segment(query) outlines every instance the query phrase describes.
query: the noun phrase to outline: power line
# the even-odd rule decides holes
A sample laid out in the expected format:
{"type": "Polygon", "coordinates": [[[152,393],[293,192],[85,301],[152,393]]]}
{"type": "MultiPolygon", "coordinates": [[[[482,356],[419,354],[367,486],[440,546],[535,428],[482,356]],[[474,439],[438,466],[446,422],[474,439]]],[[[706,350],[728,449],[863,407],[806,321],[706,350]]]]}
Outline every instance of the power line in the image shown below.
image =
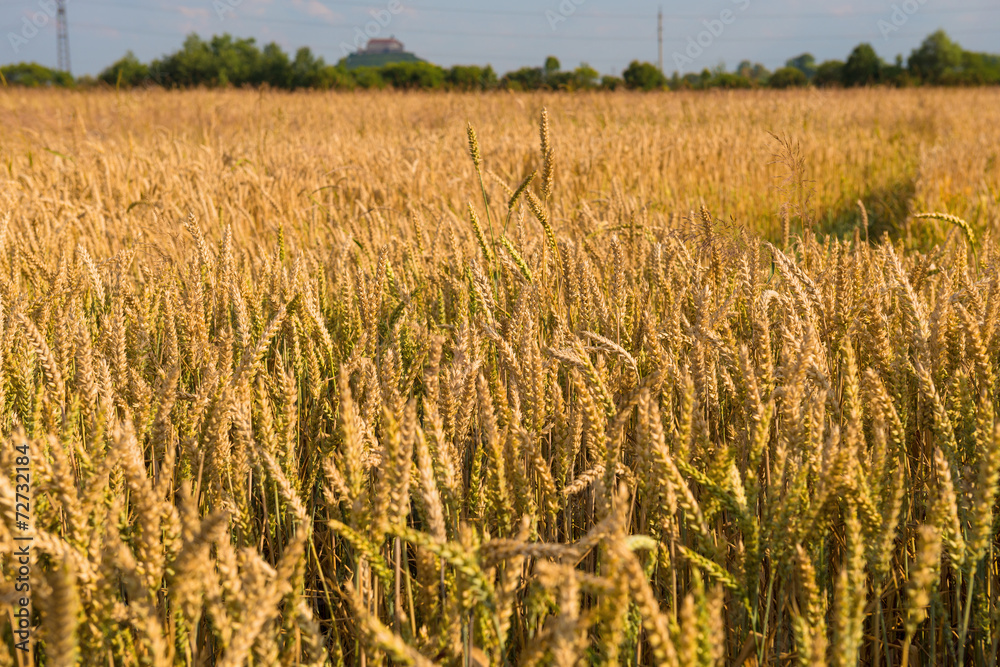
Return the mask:
{"type": "MultiPolygon", "coordinates": [[[[559,39],[564,41],[597,42],[628,42],[633,43],[640,41],[635,34],[625,37],[598,35],[567,35],[525,34],[502,32],[475,32],[456,30],[439,30],[415,28],[404,30],[410,34],[445,36],[492,37],[506,39],[546,40],[559,39]]],[[[750,37],[727,37],[725,42],[765,42],[811,40],[864,39],[872,37],[872,32],[861,34],[856,32],[848,33],[833,33],[825,32],[821,34],[761,35],[750,37]]],[[[150,34],[162,36],[177,36],[179,32],[153,32],[137,29],[100,24],[73,22],[74,27],[113,30],[128,34],[150,34]]],[[[992,28],[970,28],[951,30],[951,34],[976,34],[997,32],[992,28]]],[[[692,35],[685,33],[665,37],[666,41],[672,42],[685,40],[692,35]]],[[[261,19],[268,23],[301,23],[295,20],[261,19]]],[[[315,22],[303,22],[309,25],[316,26],[315,22]]]]}
{"type": "MultiPolygon", "coordinates": [[[[414,35],[496,38],[505,40],[536,40],[590,43],[641,42],[648,28],[622,36],[602,34],[565,34],[455,30],[428,28],[407,28],[400,26],[397,30],[414,35]]],[[[851,39],[871,39],[873,30],[860,34],[856,31],[834,33],[769,35],[756,30],[752,36],[727,35],[725,42],[742,43],[812,41],[851,39]]],[[[74,0],[75,4],[99,7],[114,7],[146,13],[170,14],[181,17],[208,19],[211,15],[207,7],[199,16],[193,17],[179,7],[155,7],[123,3],[112,0],[74,0]]],[[[330,30],[356,27],[355,23],[347,20],[337,23],[321,23],[314,20],[253,16],[239,13],[230,20],[243,22],[292,25],[330,30]]],[[[673,48],[676,43],[683,42],[691,36],[688,31],[668,36],[663,33],[663,18],[702,18],[711,14],[677,13],[664,12],[661,5],[657,23],[658,61],[662,72],[664,39],[673,48]]],[[[420,12],[437,12],[455,14],[482,14],[541,17],[544,13],[512,10],[457,8],[437,6],[409,7],[420,12]]],[[[885,16],[885,11],[871,11],[842,16],[825,13],[761,14],[750,12],[740,15],[740,24],[749,19],[821,17],[828,19],[843,19],[864,16],[885,16]]],[[[124,35],[146,35],[177,37],[181,31],[160,31],[73,21],[74,29],[95,30],[112,30],[124,35]]],[[[58,0],[61,23],[57,20],[59,68],[69,71],[68,25],[65,16],[65,0],[58,0]]],[[[946,9],[924,8],[921,14],[960,14],[970,12],[1000,11],[1000,5],[987,7],[953,7],[946,9]]],[[[630,19],[649,19],[649,15],[592,13],[577,11],[571,18],[630,19]]],[[[342,7],[372,7],[371,1],[359,2],[349,0],[325,5],[333,10],[342,7]]],[[[995,28],[968,28],[950,30],[954,35],[995,33],[995,28]]],[[[514,53],[490,55],[477,51],[476,58],[517,59],[514,53]]],[[[312,45],[315,50],[336,50],[341,44],[312,45]]],[[[0,8],[21,3],[0,0],[0,8]]],[[[424,53],[429,57],[453,57],[445,54],[424,53]]]]}
{"type": "MultiPolygon", "coordinates": [[[[97,24],[73,21],[74,29],[101,31],[112,30],[130,35],[165,37],[178,38],[178,32],[137,29],[116,28],[105,24],[97,24]]],[[[826,39],[844,39],[846,35],[827,35],[793,35],[782,37],[768,37],[748,39],[732,39],[726,41],[765,41],[769,42],[805,39],[813,40],[826,39]]],[[[488,53],[477,50],[476,57],[481,61],[519,61],[518,53],[488,53]]],[[[468,54],[462,53],[426,52],[421,49],[421,54],[428,58],[440,58],[444,59],[465,58],[468,54]]],[[[340,45],[328,43],[315,44],[309,44],[318,53],[325,51],[335,51],[340,45]]],[[[618,58],[610,57],[587,58],[582,59],[593,64],[618,62],[618,58]]],[[[970,33],[991,33],[995,31],[988,29],[969,29],[965,30],[954,31],[955,34],[970,33]]],[[[593,41],[590,37],[585,39],[593,41]]]]}
{"type": "MultiPolygon", "coordinates": [[[[825,12],[764,13],[751,11],[740,14],[740,19],[811,18],[840,19],[844,20],[860,17],[885,16],[889,13],[883,9],[845,13],[825,12]]],[[[544,17],[544,11],[462,8],[427,5],[406,8],[417,12],[440,13],[464,15],[527,16],[544,17]]],[[[81,4],[147,11],[183,14],[181,8],[154,7],[104,0],[76,0],[74,4],[81,4]]],[[[649,14],[603,12],[581,10],[572,14],[572,18],[597,19],[602,21],[613,20],[644,20],[649,18],[649,14]]],[[[920,15],[950,15],[975,12],[1000,11],[1000,6],[995,5],[939,8],[921,8],[920,15]]],[[[340,8],[373,8],[373,2],[346,0],[323,4],[327,8],[333,10],[340,8]]],[[[702,19],[712,17],[712,12],[666,12],[663,19],[702,19]]],[[[233,20],[253,20],[273,22],[277,19],[262,17],[251,17],[238,14],[233,20]]],[[[9,6],[25,4],[27,0],[10,0],[6,2],[0,1],[0,6],[9,6]]],[[[301,24],[316,25],[316,20],[300,20],[301,24]]]]}
{"type": "MultiPolygon", "coordinates": [[[[446,30],[419,28],[409,28],[406,33],[447,36],[495,37],[514,39],[603,42],[637,42],[635,32],[623,37],[602,35],[540,34],[485,32],[462,30],[446,30]]],[[[326,24],[311,20],[239,15],[232,17],[236,21],[305,26],[316,28],[346,28],[357,27],[352,23],[326,24]]],[[[172,14],[190,18],[181,7],[154,7],[103,0],[83,0],[80,4],[108,7],[116,7],[133,11],[172,14]]],[[[542,16],[542,12],[464,8],[460,9],[436,6],[422,6],[417,11],[438,12],[458,14],[487,14],[521,16],[542,16]]],[[[746,42],[801,39],[816,39],[867,38],[871,34],[831,34],[827,32],[817,36],[797,35],[784,38],[727,38],[727,41],[746,42]]],[[[987,7],[972,7],[939,9],[927,8],[922,13],[929,14],[955,14],[977,11],[1000,11],[1000,5],[987,7]]],[[[599,18],[603,20],[620,19],[647,18],[649,15],[592,13],[579,12],[573,14],[573,18],[599,18]]],[[[794,13],[792,17],[821,17],[829,19],[884,15],[883,12],[856,12],[849,15],[840,16],[827,13],[794,13]]],[[[661,8],[658,23],[658,43],[663,44],[662,18],[703,18],[707,14],[683,13],[664,13],[661,8]]],[[[764,14],[752,13],[740,14],[740,22],[753,19],[789,18],[790,14],[764,14]]],[[[341,6],[350,7],[372,7],[369,2],[342,1],[328,6],[333,9],[341,6]]],[[[670,41],[685,40],[691,35],[686,34],[668,37],[670,41]]],[[[990,30],[953,30],[953,33],[994,32],[990,30]]],[[[137,31],[121,28],[130,32],[137,31]]]]}

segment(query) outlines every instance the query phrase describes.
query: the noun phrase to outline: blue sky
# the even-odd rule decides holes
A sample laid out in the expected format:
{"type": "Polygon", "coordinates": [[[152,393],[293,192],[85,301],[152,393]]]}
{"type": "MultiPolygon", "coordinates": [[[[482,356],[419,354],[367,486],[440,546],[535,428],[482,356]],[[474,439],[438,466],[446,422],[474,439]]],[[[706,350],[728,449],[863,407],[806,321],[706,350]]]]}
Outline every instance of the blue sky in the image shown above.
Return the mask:
{"type": "MultiPolygon", "coordinates": [[[[708,2],[613,0],[515,0],[484,2],[449,0],[179,0],[67,0],[73,74],[95,74],[131,49],[144,62],[178,49],[187,33],[197,32],[204,37],[225,32],[242,37],[255,37],[260,44],[274,41],[290,53],[305,45],[332,64],[365,30],[380,37],[395,36],[417,55],[442,65],[491,63],[499,73],[523,66],[539,66],[547,55],[556,55],[567,69],[586,62],[602,73],[618,74],[634,59],[657,62],[656,13],[661,6],[664,14],[664,71],[698,71],[724,63],[729,70],[745,58],[775,68],[792,56],[808,51],[819,59],[843,59],[856,44],[867,40],[889,62],[898,54],[908,55],[928,33],[941,27],[968,50],[1000,52],[1000,4],[993,0],[898,0],[807,2],[795,0],[712,0],[708,2]]],[[[48,18],[55,0],[0,0],[0,65],[31,60],[53,67],[56,63],[55,20],[48,18]]]]}

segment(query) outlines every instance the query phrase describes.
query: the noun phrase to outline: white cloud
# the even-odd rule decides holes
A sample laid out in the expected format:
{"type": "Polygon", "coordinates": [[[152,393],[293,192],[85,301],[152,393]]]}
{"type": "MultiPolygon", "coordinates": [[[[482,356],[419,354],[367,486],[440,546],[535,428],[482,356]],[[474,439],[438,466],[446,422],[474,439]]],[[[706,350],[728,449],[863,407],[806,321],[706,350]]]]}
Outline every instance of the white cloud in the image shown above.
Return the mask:
{"type": "Polygon", "coordinates": [[[324,19],[328,22],[333,23],[337,21],[339,16],[328,7],[318,0],[293,0],[293,6],[297,9],[304,12],[311,17],[324,19]]]}
{"type": "Polygon", "coordinates": [[[209,18],[209,12],[207,8],[200,7],[190,7],[181,5],[176,8],[182,16],[189,19],[200,18],[209,18]]]}

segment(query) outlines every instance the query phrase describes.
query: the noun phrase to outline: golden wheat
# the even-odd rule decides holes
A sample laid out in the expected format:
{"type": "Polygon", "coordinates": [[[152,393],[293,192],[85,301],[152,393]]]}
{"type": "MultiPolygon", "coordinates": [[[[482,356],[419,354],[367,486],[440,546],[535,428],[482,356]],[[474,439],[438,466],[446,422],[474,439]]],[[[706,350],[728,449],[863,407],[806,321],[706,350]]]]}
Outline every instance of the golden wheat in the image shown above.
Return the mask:
{"type": "MultiPolygon", "coordinates": [[[[21,92],[0,96],[3,228],[0,232],[0,465],[13,472],[19,447],[29,449],[32,469],[34,662],[55,665],[666,664],[995,664],[1000,633],[998,533],[1000,300],[997,165],[981,149],[1000,138],[995,90],[827,91],[658,96],[303,95],[225,91],[98,93],[21,92]],[[772,128],[790,152],[771,164],[772,128]],[[916,216],[918,210],[951,210],[962,216],[916,216]]],[[[16,480],[0,474],[0,545],[15,549],[16,480]]],[[[7,619],[15,608],[16,565],[8,557],[0,572],[0,603],[7,619]]],[[[0,664],[25,664],[7,633],[0,664]]]]}

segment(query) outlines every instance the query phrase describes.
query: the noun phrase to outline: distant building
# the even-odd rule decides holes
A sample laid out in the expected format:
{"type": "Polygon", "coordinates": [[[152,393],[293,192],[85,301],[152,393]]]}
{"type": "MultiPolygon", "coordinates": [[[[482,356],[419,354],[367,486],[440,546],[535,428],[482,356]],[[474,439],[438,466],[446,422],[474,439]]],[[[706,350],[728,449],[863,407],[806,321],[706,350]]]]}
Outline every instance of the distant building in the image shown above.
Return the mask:
{"type": "Polygon", "coordinates": [[[341,62],[348,69],[356,69],[360,67],[381,67],[388,64],[404,62],[424,62],[412,53],[405,51],[403,43],[393,37],[386,39],[381,38],[375,39],[369,39],[365,47],[347,55],[341,62]]]}
{"type": "Polygon", "coordinates": [[[364,54],[368,55],[381,54],[401,53],[405,51],[402,43],[393,37],[388,39],[370,39],[364,49],[358,51],[359,54],[364,54]]]}

